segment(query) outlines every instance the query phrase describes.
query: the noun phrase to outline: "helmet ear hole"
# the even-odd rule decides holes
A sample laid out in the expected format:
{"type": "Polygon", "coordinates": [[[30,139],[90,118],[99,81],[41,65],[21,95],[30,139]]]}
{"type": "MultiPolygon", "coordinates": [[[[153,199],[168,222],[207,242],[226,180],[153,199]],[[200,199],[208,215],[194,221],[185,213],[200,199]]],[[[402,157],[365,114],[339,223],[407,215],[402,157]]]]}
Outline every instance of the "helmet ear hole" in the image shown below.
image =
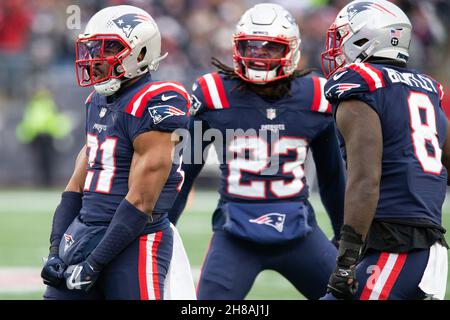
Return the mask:
{"type": "Polygon", "coordinates": [[[369,41],[367,38],[362,38],[364,39],[360,39],[354,42],[353,44],[359,47],[361,47],[369,41]]]}
{"type": "MultiPolygon", "coordinates": [[[[141,49],[141,50],[137,58],[138,63],[144,60],[145,56],[147,52],[147,50],[145,46],[141,49]]],[[[144,71],[147,67],[148,66],[145,66],[140,68],[140,71],[144,71]]]]}
{"type": "Polygon", "coordinates": [[[146,47],[143,47],[140,52],[137,58],[137,62],[142,62],[140,61],[144,60],[145,56],[147,52],[147,51],[146,47]]]}

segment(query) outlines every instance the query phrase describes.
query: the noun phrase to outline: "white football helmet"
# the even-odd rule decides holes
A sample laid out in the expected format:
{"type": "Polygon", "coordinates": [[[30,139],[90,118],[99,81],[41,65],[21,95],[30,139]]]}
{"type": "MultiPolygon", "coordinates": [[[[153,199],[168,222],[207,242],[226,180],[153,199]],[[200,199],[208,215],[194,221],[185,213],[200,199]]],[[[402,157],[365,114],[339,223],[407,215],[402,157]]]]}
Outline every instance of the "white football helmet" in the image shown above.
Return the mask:
{"type": "Polygon", "coordinates": [[[235,73],[240,76],[243,80],[258,84],[262,84],[290,76],[296,69],[300,59],[300,44],[301,42],[299,28],[293,16],[280,5],[267,3],[256,5],[245,12],[238,23],[233,38],[233,58],[235,73]]]}
{"type": "Polygon", "coordinates": [[[379,0],[363,1],[357,0],[349,3],[339,12],[334,22],[328,30],[327,34],[326,51],[322,53],[322,66],[324,74],[327,78],[333,74],[337,70],[346,64],[363,62],[372,57],[386,58],[406,63],[409,57],[409,50],[412,28],[411,22],[402,10],[394,4],[385,0],[379,0]]]}
{"type": "Polygon", "coordinates": [[[160,61],[166,57],[167,53],[161,57],[161,36],[158,28],[152,17],[145,11],[137,7],[126,5],[119,5],[105,8],[96,13],[88,22],[83,34],[79,35],[77,42],[76,57],[77,80],[81,87],[93,85],[97,92],[106,96],[111,95],[119,89],[124,78],[131,79],[150,71],[156,71],[160,61]]]}

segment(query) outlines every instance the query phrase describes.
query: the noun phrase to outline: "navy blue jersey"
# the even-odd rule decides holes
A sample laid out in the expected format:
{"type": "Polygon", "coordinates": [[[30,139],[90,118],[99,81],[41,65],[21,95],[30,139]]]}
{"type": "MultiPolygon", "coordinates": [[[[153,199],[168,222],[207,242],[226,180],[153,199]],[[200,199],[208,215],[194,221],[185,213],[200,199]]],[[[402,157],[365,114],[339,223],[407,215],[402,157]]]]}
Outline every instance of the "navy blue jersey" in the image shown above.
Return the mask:
{"type": "MultiPolygon", "coordinates": [[[[88,166],[84,189],[83,204],[81,211],[81,219],[86,222],[110,222],[119,204],[128,192],[128,179],[134,151],[133,146],[133,141],[139,134],[153,130],[158,131],[171,132],[179,128],[186,128],[188,123],[190,100],[187,92],[181,84],[173,82],[153,82],[148,74],[118,94],[113,95],[108,102],[106,97],[96,93],[91,94],[86,102],[87,113],[86,124],[88,166]]],[[[166,213],[172,205],[177,193],[176,189],[182,178],[174,163],[171,172],[154,208],[153,213],[166,213]]]]}
{"type": "Polygon", "coordinates": [[[352,64],[338,72],[327,81],[325,88],[326,97],[332,104],[334,113],[340,101],[355,99],[362,101],[368,105],[378,114],[381,124],[383,139],[382,172],[379,200],[375,218],[424,218],[440,226],[442,205],[445,198],[447,179],[447,172],[441,161],[443,147],[446,135],[446,118],[440,102],[443,95],[441,85],[428,76],[409,69],[385,65],[361,63],[362,64],[352,64]]]}
{"type": "MultiPolygon", "coordinates": [[[[247,88],[240,90],[241,80],[225,78],[223,74],[211,73],[199,78],[193,85],[190,130],[195,140],[192,149],[198,146],[203,134],[203,150],[214,135],[216,151],[219,157],[221,174],[219,193],[222,202],[240,202],[253,203],[305,201],[309,194],[307,182],[304,173],[304,163],[308,150],[312,149],[318,173],[322,199],[327,210],[334,218],[337,233],[342,220],[343,206],[343,192],[345,183],[340,152],[338,147],[331,107],[324,97],[323,90],[325,79],[317,77],[299,77],[292,80],[289,94],[282,98],[274,100],[265,99],[247,88]],[[200,126],[203,132],[196,130],[200,126]]],[[[202,168],[202,164],[193,155],[190,164],[184,159],[183,169],[186,173],[185,184],[169,217],[176,221],[193,181],[202,168]]]]}
{"type": "Polygon", "coordinates": [[[304,175],[303,166],[311,141],[333,123],[331,115],[331,107],[321,94],[325,80],[318,78],[296,78],[291,85],[291,91],[297,94],[275,101],[267,101],[252,91],[239,91],[236,87],[239,80],[224,80],[217,72],[200,77],[194,85],[193,95],[195,100],[193,109],[194,115],[192,120],[202,120],[206,127],[217,129],[226,137],[226,130],[245,130],[253,129],[256,133],[254,137],[237,137],[232,141],[223,144],[223,150],[216,150],[221,159],[229,152],[233,153],[229,162],[221,161],[221,183],[219,191],[222,199],[233,201],[271,201],[283,199],[295,200],[308,198],[308,187],[304,175]],[[264,174],[271,164],[270,159],[275,156],[279,156],[279,168],[272,174],[264,174]],[[279,134],[279,138],[274,140],[269,136],[273,133],[279,134]],[[260,136],[264,131],[268,133],[267,139],[260,136]]]}

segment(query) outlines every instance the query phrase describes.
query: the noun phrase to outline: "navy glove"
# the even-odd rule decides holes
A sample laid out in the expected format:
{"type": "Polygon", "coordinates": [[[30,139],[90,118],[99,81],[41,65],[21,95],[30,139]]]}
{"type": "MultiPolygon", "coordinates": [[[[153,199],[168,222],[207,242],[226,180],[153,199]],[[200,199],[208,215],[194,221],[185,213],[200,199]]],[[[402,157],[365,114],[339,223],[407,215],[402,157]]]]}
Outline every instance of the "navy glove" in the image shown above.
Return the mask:
{"type": "Polygon", "coordinates": [[[66,285],[68,289],[73,290],[73,289],[80,290],[87,292],[92,288],[98,278],[100,273],[100,269],[95,269],[94,263],[93,263],[86,260],[76,265],[70,265],[64,273],[64,276],[66,280],[66,285]]]}
{"type": "Polygon", "coordinates": [[[41,276],[45,285],[54,287],[58,287],[63,284],[64,276],[64,272],[67,266],[60,258],[58,254],[54,253],[50,253],[48,257],[41,272],[41,276]]]}
{"type": "Polygon", "coordinates": [[[339,246],[337,261],[337,265],[335,270],[330,277],[327,287],[327,293],[331,293],[335,297],[339,299],[352,299],[358,288],[358,283],[356,280],[355,273],[356,267],[359,261],[362,246],[363,246],[362,236],[355,231],[350,225],[343,225],[341,233],[341,240],[339,246]]]}

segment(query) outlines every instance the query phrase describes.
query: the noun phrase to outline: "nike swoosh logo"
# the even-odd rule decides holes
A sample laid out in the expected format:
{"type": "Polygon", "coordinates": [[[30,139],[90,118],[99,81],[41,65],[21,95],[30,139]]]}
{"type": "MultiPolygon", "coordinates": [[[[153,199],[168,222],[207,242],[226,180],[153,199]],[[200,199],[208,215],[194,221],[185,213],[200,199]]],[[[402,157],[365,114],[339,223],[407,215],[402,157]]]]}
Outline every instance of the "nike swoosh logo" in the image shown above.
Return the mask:
{"type": "Polygon", "coordinates": [[[347,74],[347,71],[345,71],[339,74],[337,74],[333,76],[333,80],[337,81],[338,79],[342,77],[346,72],[347,74]]]}
{"type": "Polygon", "coordinates": [[[69,280],[66,284],[69,290],[70,289],[77,289],[81,287],[81,286],[87,284],[89,284],[93,281],[89,281],[73,282],[69,282],[69,280]]]}
{"type": "Polygon", "coordinates": [[[177,96],[178,95],[174,95],[166,96],[163,94],[161,98],[162,101],[166,101],[173,98],[177,96]]]}

